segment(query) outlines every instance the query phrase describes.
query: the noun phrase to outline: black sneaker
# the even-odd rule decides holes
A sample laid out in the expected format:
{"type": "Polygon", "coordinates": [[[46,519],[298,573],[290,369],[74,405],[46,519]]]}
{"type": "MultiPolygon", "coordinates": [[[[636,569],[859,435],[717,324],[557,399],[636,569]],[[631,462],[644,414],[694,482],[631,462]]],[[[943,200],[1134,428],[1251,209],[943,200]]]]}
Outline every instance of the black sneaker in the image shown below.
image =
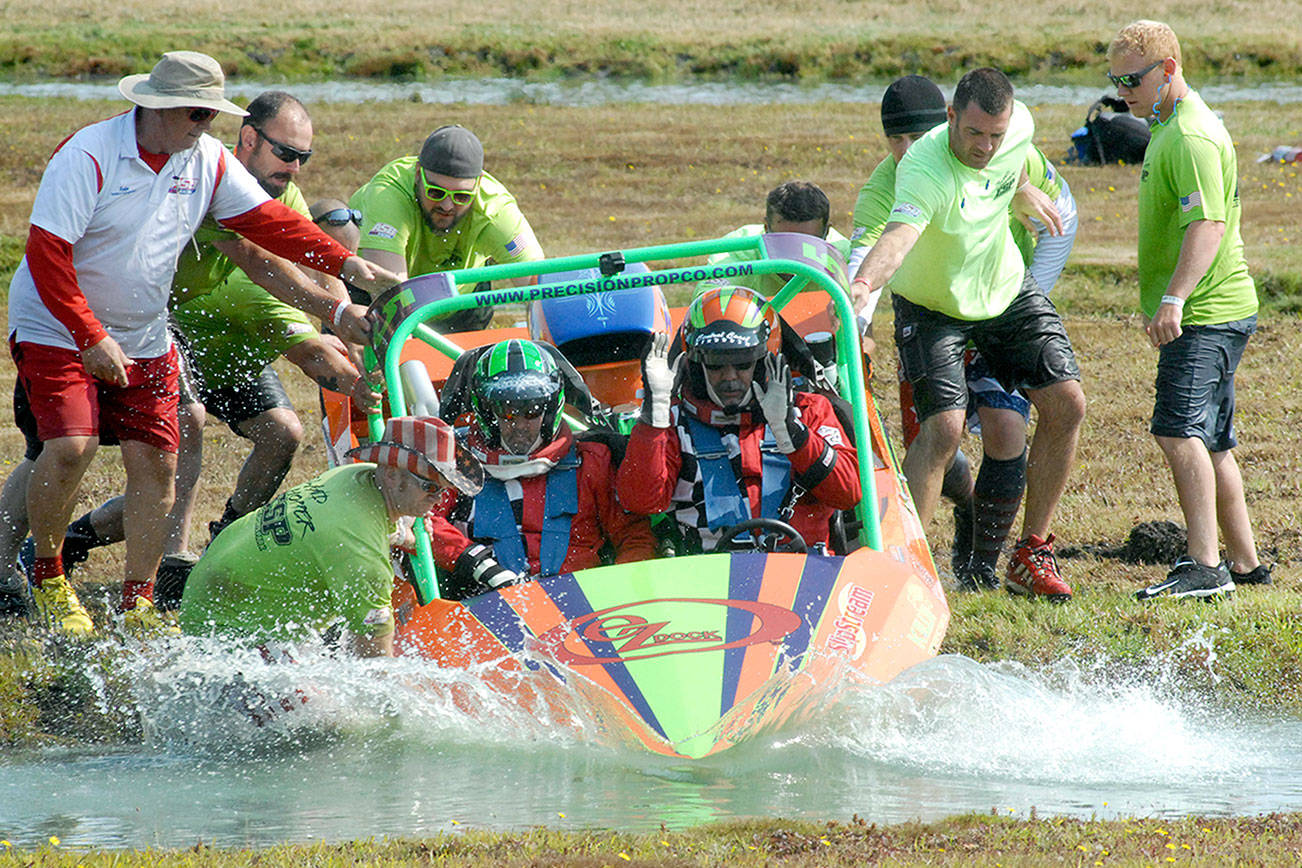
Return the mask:
{"type": "Polygon", "coordinates": [[[1235,591],[1235,584],[1224,562],[1213,568],[1199,563],[1186,555],[1179,558],[1165,579],[1135,593],[1136,600],[1143,601],[1158,597],[1181,598],[1191,597],[1204,598],[1235,591]]]}
{"type": "Polygon", "coordinates": [[[27,617],[30,611],[27,581],[25,574],[17,570],[13,570],[8,578],[0,578],[0,618],[10,617],[19,618],[27,617]]]}
{"type": "Polygon", "coordinates": [[[1272,585],[1272,574],[1274,566],[1267,566],[1263,564],[1245,574],[1232,570],[1230,572],[1231,577],[1236,585],[1272,585]]]}

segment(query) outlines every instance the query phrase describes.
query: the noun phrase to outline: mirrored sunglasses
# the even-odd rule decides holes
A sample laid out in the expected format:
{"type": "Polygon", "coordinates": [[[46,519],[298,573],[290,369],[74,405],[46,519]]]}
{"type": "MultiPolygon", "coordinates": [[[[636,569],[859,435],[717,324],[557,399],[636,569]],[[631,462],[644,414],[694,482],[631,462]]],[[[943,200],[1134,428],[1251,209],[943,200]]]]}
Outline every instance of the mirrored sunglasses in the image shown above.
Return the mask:
{"type": "Polygon", "coordinates": [[[343,226],[350,222],[360,226],[362,222],[362,211],[355,209],[339,208],[325,212],[314,219],[314,223],[319,224],[324,223],[331,226],[343,226]]]}
{"type": "Polygon", "coordinates": [[[1139,71],[1119,75],[1115,75],[1110,72],[1106,74],[1111,83],[1116,87],[1125,87],[1129,89],[1137,88],[1141,83],[1144,77],[1155,68],[1163,64],[1164,60],[1158,60],[1139,71]]]}

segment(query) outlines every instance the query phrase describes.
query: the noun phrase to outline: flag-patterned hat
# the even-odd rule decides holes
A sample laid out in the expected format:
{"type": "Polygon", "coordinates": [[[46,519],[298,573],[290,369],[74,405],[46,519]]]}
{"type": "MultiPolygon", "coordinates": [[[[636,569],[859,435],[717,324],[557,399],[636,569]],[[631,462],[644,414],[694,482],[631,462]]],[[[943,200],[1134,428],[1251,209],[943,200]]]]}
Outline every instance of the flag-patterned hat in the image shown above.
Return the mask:
{"type": "Polygon", "coordinates": [[[479,461],[458,443],[451,425],[439,418],[406,416],[389,418],[386,422],[382,440],[349,450],[346,455],[358,460],[405,469],[417,476],[429,480],[436,480],[441,476],[463,493],[472,496],[479,492],[483,483],[483,468],[479,461]]]}

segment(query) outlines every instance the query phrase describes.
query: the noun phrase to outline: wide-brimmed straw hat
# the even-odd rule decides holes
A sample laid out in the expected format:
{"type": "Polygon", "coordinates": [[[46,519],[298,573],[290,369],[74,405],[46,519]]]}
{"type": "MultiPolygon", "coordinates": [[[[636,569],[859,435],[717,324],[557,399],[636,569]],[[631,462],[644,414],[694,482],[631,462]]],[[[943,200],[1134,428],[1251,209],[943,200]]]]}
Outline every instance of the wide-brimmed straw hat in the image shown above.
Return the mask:
{"type": "Polygon", "coordinates": [[[118,88],[122,95],[137,105],[152,109],[190,107],[206,108],[243,117],[248,113],[224,97],[224,75],[219,63],[207,54],[190,51],[166,52],[150,73],[125,76],[119,83],[118,88]]]}
{"type": "Polygon", "coordinates": [[[440,475],[466,495],[475,495],[481,490],[484,477],[482,463],[457,442],[453,427],[438,417],[391,417],[386,422],[382,440],[350,449],[345,455],[356,459],[404,469],[425,480],[437,480],[440,475]]]}

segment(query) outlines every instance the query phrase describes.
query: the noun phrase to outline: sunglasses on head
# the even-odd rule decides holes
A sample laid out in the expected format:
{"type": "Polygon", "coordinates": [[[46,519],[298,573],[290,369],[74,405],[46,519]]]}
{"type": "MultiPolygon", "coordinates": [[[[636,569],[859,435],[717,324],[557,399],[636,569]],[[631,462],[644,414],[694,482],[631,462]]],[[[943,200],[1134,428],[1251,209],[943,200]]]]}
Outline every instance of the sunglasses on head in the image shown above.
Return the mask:
{"type": "Polygon", "coordinates": [[[201,123],[210,120],[218,114],[217,110],[210,108],[197,107],[189,109],[188,118],[192,123],[201,123]]]}
{"type": "Polygon", "coordinates": [[[275,140],[268,136],[259,128],[252,126],[257,135],[267,142],[274,156],[286,163],[291,163],[297,160],[301,165],[305,165],[313,154],[312,149],[300,150],[289,146],[275,140]]]}
{"type": "Polygon", "coordinates": [[[464,206],[470,204],[474,199],[477,191],[478,181],[476,181],[476,189],[453,191],[429,182],[425,175],[423,167],[420,174],[425,196],[435,203],[440,202],[451,196],[453,204],[457,206],[464,206]]]}
{"type": "Polygon", "coordinates": [[[312,221],[317,224],[325,223],[331,226],[342,226],[351,223],[361,226],[363,214],[358,209],[338,208],[325,212],[312,221]]]}
{"type": "Polygon", "coordinates": [[[1163,64],[1165,60],[1158,60],[1136,72],[1119,75],[1115,75],[1110,72],[1106,74],[1108,78],[1115,87],[1125,87],[1129,89],[1137,88],[1141,83],[1144,77],[1155,68],[1163,64]]]}

